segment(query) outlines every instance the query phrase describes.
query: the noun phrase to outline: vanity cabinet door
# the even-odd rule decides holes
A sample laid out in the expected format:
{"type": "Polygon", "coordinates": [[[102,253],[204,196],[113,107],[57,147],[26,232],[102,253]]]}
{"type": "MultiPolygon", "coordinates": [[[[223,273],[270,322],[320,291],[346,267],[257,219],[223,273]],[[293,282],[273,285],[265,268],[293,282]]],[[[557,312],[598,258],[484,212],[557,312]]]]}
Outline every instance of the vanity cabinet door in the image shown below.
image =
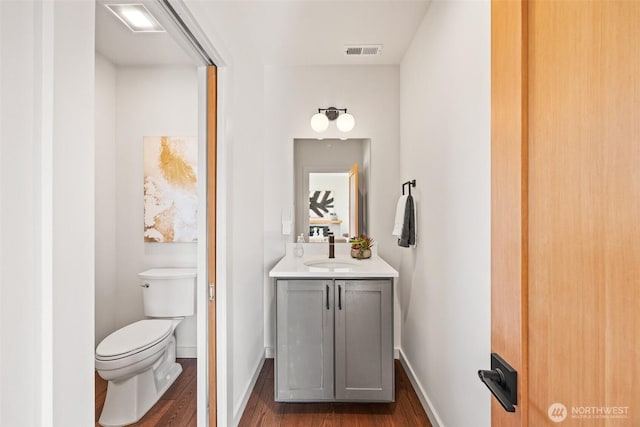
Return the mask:
{"type": "Polygon", "coordinates": [[[334,319],[333,299],[334,287],[332,280],[276,280],[276,346],[275,399],[279,401],[317,401],[334,399],[334,343],[333,339],[334,319]]]}
{"type": "Polygon", "coordinates": [[[393,322],[393,285],[391,280],[335,280],[335,338],[336,400],[394,401],[393,322]]]}

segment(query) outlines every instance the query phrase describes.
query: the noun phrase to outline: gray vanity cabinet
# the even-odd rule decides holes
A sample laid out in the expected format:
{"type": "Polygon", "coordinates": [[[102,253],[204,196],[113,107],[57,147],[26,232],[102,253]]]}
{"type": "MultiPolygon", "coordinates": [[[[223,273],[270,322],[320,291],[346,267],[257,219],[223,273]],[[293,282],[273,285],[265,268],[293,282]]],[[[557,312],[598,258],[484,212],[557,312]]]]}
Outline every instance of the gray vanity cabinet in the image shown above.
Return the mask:
{"type": "Polygon", "coordinates": [[[354,400],[365,401],[394,401],[393,322],[393,311],[392,286],[389,280],[348,280],[344,281],[336,280],[335,285],[337,302],[335,306],[335,391],[337,400],[346,401],[354,400]]]}
{"type": "Polygon", "coordinates": [[[373,280],[363,280],[303,279],[287,280],[277,279],[276,284],[276,373],[275,392],[277,401],[394,401],[393,333],[393,287],[391,279],[373,280]]]}
{"type": "Polygon", "coordinates": [[[333,301],[334,286],[332,280],[277,280],[277,301],[276,330],[277,335],[276,364],[276,401],[311,401],[334,400],[334,324],[333,301]]]}

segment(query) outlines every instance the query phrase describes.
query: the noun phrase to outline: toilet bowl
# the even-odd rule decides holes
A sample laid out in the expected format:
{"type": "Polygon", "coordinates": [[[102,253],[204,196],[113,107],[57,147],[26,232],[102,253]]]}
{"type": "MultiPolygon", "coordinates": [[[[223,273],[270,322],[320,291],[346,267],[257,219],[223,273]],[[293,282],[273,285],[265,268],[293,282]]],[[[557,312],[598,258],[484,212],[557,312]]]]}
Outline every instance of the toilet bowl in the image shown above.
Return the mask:
{"type": "Polygon", "coordinates": [[[182,371],[181,365],[176,362],[176,344],[175,329],[185,316],[194,313],[195,269],[153,269],[139,275],[142,281],[145,314],[164,318],[157,318],[141,320],[123,327],[109,335],[97,346],[95,356],[95,368],[99,375],[108,382],[107,393],[103,409],[98,422],[105,427],[119,427],[134,423],[141,419],[173,383],[182,371]],[[178,312],[184,316],[177,316],[178,312]]]}
{"type": "Polygon", "coordinates": [[[150,367],[163,355],[169,343],[173,330],[173,325],[171,321],[163,320],[143,320],[127,326],[115,332],[102,341],[96,350],[96,369],[102,378],[108,381],[117,379],[122,381],[133,375],[150,367]]]}

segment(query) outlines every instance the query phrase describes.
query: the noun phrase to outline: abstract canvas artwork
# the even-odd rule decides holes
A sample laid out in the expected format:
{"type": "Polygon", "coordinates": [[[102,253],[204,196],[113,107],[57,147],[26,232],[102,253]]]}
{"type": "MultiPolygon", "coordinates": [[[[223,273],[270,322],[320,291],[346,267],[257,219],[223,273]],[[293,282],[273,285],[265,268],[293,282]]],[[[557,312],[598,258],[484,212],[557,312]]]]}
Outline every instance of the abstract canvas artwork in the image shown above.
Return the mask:
{"type": "Polygon", "coordinates": [[[312,218],[322,218],[328,216],[329,210],[334,208],[334,198],[332,190],[318,190],[316,191],[310,191],[309,202],[309,216],[312,218]]]}
{"type": "Polygon", "coordinates": [[[144,241],[149,242],[197,242],[197,141],[195,137],[179,137],[161,136],[159,137],[144,137],[144,241]]]}

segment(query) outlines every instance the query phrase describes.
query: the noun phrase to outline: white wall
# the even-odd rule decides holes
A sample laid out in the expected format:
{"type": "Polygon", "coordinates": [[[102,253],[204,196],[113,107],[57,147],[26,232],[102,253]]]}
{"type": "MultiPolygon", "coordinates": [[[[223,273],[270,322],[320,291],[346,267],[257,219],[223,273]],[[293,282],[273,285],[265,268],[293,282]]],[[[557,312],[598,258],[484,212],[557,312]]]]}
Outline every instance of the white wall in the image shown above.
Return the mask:
{"type": "Polygon", "coordinates": [[[94,376],[93,328],[94,310],[94,234],[95,230],[94,201],[94,89],[94,21],[95,5],[75,2],[56,2],[54,9],[54,33],[53,78],[53,174],[52,226],[53,320],[53,416],[54,426],[86,425],[94,420],[94,400],[92,395],[94,376]]]}
{"type": "Polygon", "coordinates": [[[0,143],[0,233],[0,291],[1,295],[0,324],[0,378],[1,402],[0,409],[0,425],[38,425],[41,414],[41,397],[40,388],[43,384],[38,352],[42,351],[43,345],[40,338],[41,302],[38,292],[43,285],[40,280],[40,258],[36,248],[42,240],[36,228],[42,211],[37,202],[42,192],[36,174],[41,169],[36,151],[42,143],[35,131],[40,116],[35,110],[39,101],[36,87],[41,69],[36,70],[37,54],[41,52],[36,45],[38,35],[30,30],[35,27],[42,33],[42,29],[35,25],[35,6],[27,3],[20,4],[2,2],[0,6],[0,57],[2,61],[0,69],[0,143]]]}
{"type": "Polygon", "coordinates": [[[230,415],[229,425],[237,424],[251,389],[255,371],[259,366],[264,353],[263,306],[263,268],[262,263],[264,247],[263,224],[264,197],[262,182],[265,175],[265,162],[264,155],[265,145],[263,109],[264,84],[260,66],[250,59],[242,58],[235,63],[232,77],[233,83],[229,115],[233,118],[227,124],[227,137],[224,141],[227,153],[227,228],[230,232],[227,236],[227,280],[224,284],[227,294],[228,323],[227,328],[229,334],[227,368],[230,375],[230,415]]]}
{"type": "Polygon", "coordinates": [[[417,187],[412,189],[418,205],[418,243],[416,249],[398,249],[402,254],[400,296],[402,311],[402,352],[431,405],[431,410],[440,426],[490,426],[490,394],[477,378],[476,370],[489,366],[490,342],[490,1],[433,1],[401,65],[400,79],[401,155],[401,180],[417,179],[417,187]]]}
{"type": "MultiPolygon", "coordinates": [[[[0,166],[3,166],[0,170],[0,196],[4,196],[3,185],[4,177],[1,171],[4,167],[3,158],[4,144],[2,144],[4,137],[2,123],[4,119],[3,112],[3,102],[0,100],[0,166]]],[[[3,254],[4,246],[3,232],[4,224],[2,212],[4,211],[4,204],[2,201],[3,197],[0,197],[0,272],[4,272],[4,258],[3,254]]],[[[3,79],[3,59],[5,51],[5,47],[3,43],[3,32],[0,28],[0,91],[3,92],[5,82],[3,79]]],[[[5,339],[5,330],[0,326],[0,376],[4,373],[5,367],[3,363],[3,342],[5,339]]],[[[0,322],[4,323],[5,318],[2,315],[4,307],[2,297],[4,285],[5,275],[0,273],[0,322]]],[[[0,422],[4,420],[3,413],[4,402],[3,398],[4,388],[0,386],[0,422]]],[[[0,21],[4,27],[3,14],[4,8],[0,5],[0,21]]]]}
{"type": "Polygon", "coordinates": [[[0,207],[1,253],[0,362],[0,425],[15,426],[51,425],[56,426],[87,425],[94,423],[93,377],[94,259],[94,109],[94,2],[0,2],[0,87],[2,95],[0,102],[0,207]]]}
{"type": "MultiPolygon", "coordinates": [[[[116,272],[113,284],[116,290],[115,323],[116,329],[144,317],[142,295],[137,274],[147,269],[157,267],[195,267],[197,258],[197,243],[145,243],[143,237],[143,136],[198,136],[198,93],[197,70],[195,66],[163,66],[158,67],[117,67],[115,101],[116,120],[115,143],[113,154],[115,158],[115,176],[116,272]]],[[[185,318],[177,330],[178,357],[196,357],[196,315],[185,318]]],[[[103,206],[98,193],[97,206],[103,206]]]]}
{"type": "MultiPolygon", "coordinates": [[[[268,272],[284,254],[286,242],[293,241],[293,236],[282,236],[280,223],[282,209],[294,206],[293,139],[338,138],[353,138],[370,139],[371,157],[369,191],[369,232],[376,240],[379,254],[394,266],[399,266],[400,255],[394,248],[395,242],[391,234],[397,198],[401,192],[399,168],[399,66],[336,66],[284,67],[268,66],[264,72],[265,89],[264,104],[265,129],[264,178],[263,185],[264,193],[269,195],[264,204],[264,262],[265,346],[271,355],[274,344],[275,322],[275,305],[272,281],[268,277],[268,272]],[[321,135],[314,132],[309,125],[310,117],[320,108],[331,106],[348,109],[356,119],[355,129],[347,134],[341,133],[332,122],[328,130],[321,135]]],[[[396,328],[396,344],[399,344],[399,329],[396,328]]]]}
{"type": "Polygon", "coordinates": [[[95,109],[95,188],[96,196],[95,231],[95,346],[116,329],[116,311],[119,304],[117,300],[116,257],[117,252],[116,241],[116,155],[115,151],[116,113],[116,69],[114,65],[101,55],[96,54],[95,109]]]}
{"type": "Polygon", "coordinates": [[[187,1],[188,6],[223,59],[218,60],[218,118],[218,182],[217,251],[217,333],[218,425],[231,426],[238,424],[264,354],[264,332],[263,301],[264,271],[262,263],[264,250],[263,213],[264,143],[264,86],[263,67],[256,52],[241,40],[230,38],[224,27],[235,24],[224,20],[223,15],[198,13],[202,3],[187,1]]]}

